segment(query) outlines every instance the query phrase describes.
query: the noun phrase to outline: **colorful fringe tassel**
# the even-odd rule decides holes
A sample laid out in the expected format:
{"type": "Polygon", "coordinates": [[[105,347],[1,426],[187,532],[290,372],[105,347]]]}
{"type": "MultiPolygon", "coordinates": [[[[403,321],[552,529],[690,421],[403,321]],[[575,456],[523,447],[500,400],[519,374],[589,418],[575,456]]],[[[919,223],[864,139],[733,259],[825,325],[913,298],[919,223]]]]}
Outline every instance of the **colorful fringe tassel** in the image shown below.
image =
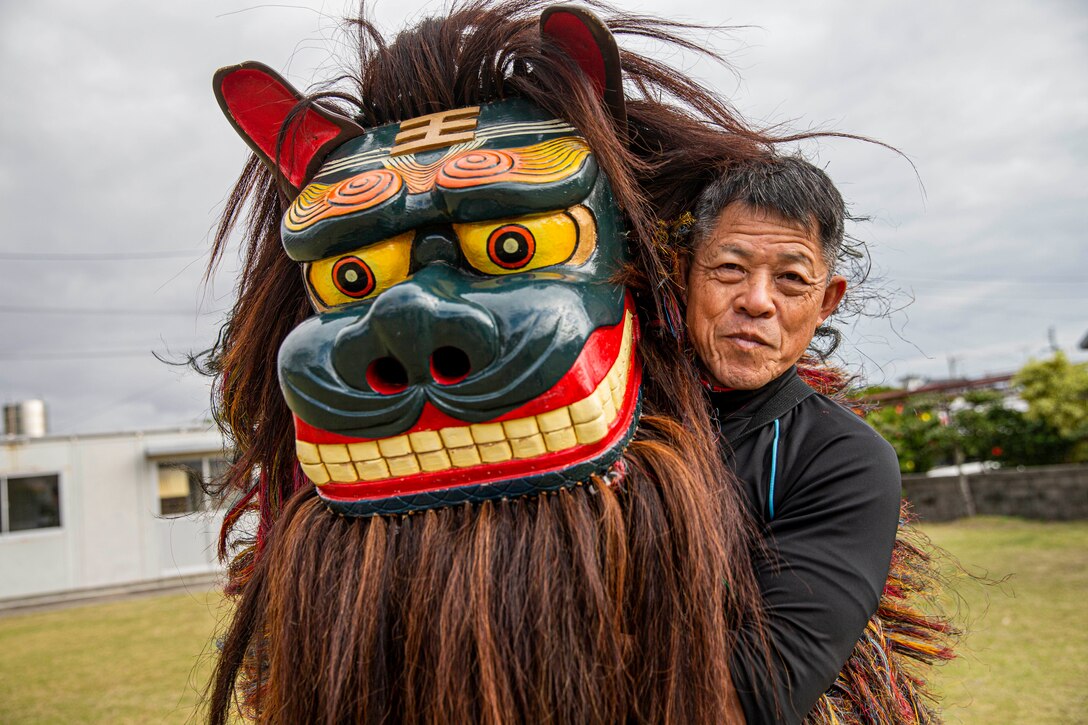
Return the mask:
{"type": "Polygon", "coordinates": [[[890,573],[877,612],[870,620],[864,633],[834,684],[821,698],[804,722],[808,725],[925,725],[942,722],[934,696],[927,687],[927,676],[930,665],[954,658],[952,646],[960,634],[948,618],[936,610],[935,598],[940,588],[940,578],[923,536],[911,525],[908,508],[904,502],[899,532],[893,551],[890,573]]]}

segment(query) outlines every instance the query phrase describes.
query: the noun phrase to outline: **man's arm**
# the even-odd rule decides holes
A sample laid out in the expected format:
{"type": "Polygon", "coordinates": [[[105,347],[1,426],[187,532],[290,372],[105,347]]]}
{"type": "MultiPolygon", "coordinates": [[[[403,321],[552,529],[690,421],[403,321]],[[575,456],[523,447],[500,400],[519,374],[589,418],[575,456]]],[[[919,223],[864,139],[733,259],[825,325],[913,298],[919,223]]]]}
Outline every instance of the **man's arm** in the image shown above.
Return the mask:
{"type": "Polygon", "coordinates": [[[773,515],[764,528],[765,553],[756,552],[757,577],[763,595],[772,655],[770,672],[750,634],[744,634],[734,661],[733,677],[749,723],[799,723],[837,676],[877,606],[887,574],[898,521],[901,487],[898,464],[892,448],[863,422],[841,417],[846,411],[829,411],[830,401],[821,400],[783,417],[773,515]],[[846,424],[829,435],[836,418],[846,424]]]}

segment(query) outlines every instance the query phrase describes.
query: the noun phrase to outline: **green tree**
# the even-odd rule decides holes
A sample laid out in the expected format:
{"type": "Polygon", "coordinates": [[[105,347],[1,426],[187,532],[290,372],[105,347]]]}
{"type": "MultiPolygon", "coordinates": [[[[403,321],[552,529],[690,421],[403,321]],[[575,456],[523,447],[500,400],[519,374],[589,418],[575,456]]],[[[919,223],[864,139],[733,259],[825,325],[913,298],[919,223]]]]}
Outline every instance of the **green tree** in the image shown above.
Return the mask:
{"type": "Polygon", "coordinates": [[[1029,362],[1013,377],[1013,384],[1019,388],[1020,395],[1028,404],[1027,419],[1044,422],[1070,443],[1071,449],[1069,459],[1073,461],[1088,461],[1088,363],[1071,363],[1063,352],[1059,351],[1050,359],[1029,362]]]}
{"type": "Polygon", "coordinates": [[[952,414],[949,436],[955,436],[967,461],[995,460],[1005,465],[1043,465],[1064,462],[1071,448],[1071,442],[1045,421],[1030,418],[1022,411],[1007,407],[1005,397],[1001,392],[990,390],[971,391],[963,396],[964,406],[952,414]]]}
{"type": "Polygon", "coordinates": [[[1009,406],[1006,394],[995,390],[970,391],[957,398],[932,394],[912,397],[868,412],[865,419],[896,449],[902,473],[922,473],[936,466],[954,463],[957,446],[962,451],[965,461],[996,461],[1006,466],[1056,464],[1076,459],[1076,440],[1065,437],[1048,422],[1009,406]]]}
{"type": "Polygon", "coordinates": [[[869,411],[865,419],[895,448],[899,461],[902,473],[922,473],[937,465],[951,459],[951,449],[942,425],[937,399],[927,396],[909,399],[901,403],[889,405],[869,411]]]}

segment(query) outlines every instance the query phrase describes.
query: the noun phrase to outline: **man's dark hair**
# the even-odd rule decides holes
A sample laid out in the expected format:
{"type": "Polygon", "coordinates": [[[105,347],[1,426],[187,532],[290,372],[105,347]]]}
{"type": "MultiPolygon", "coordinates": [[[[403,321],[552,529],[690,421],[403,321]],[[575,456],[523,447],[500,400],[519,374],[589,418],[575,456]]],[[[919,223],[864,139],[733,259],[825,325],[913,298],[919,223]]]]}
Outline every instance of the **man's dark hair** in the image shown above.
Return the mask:
{"type": "Polygon", "coordinates": [[[773,154],[733,164],[726,172],[706,186],[696,201],[694,212],[696,219],[687,241],[688,251],[694,250],[711,234],[725,208],[731,203],[742,202],[756,209],[773,212],[792,222],[800,223],[816,232],[829,272],[841,274],[848,279],[848,291],[833,316],[817,330],[809,349],[810,355],[826,360],[840,344],[842,334],[829,322],[862,314],[875,314],[866,307],[875,301],[881,309],[888,307],[879,293],[868,290],[865,285],[872,264],[865,243],[845,233],[846,221],[864,221],[865,217],[856,217],[849,214],[842,196],[826,173],[799,155],[782,156],[773,154]]]}
{"type": "Polygon", "coordinates": [[[733,167],[725,174],[709,184],[700,195],[696,204],[693,246],[697,246],[711,233],[724,209],[731,203],[742,202],[756,209],[774,212],[788,220],[811,228],[813,221],[829,271],[834,270],[844,245],[846,210],[842,197],[826,173],[800,156],[769,156],[741,163],[733,167]]]}

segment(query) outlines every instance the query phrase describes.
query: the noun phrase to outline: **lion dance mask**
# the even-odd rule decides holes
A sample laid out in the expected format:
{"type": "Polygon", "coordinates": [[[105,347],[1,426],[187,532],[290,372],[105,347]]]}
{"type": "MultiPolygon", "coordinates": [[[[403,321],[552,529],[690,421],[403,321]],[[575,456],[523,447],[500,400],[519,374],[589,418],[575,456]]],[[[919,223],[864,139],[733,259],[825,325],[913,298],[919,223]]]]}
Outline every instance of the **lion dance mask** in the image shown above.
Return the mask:
{"type": "MultiPolygon", "coordinates": [[[[637,419],[639,370],[633,354],[637,325],[623,287],[610,281],[620,270],[625,253],[622,225],[607,180],[582,136],[570,125],[517,98],[413,119],[363,132],[335,149],[290,207],[282,225],[286,253],[300,264],[317,315],[295,328],[279,349],[280,380],[295,421],[299,462],[331,509],[350,515],[412,512],[440,506],[541,492],[577,484],[606,473],[630,437],[637,419]]],[[[224,72],[223,85],[263,83],[282,88],[268,71],[245,68],[224,72]]]]}
{"type": "MultiPolygon", "coordinates": [[[[262,722],[722,722],[738,715],[727,672],[730,654],[742,629],[758,640],[763,621],[749,558],[749,526],[719,458],[691,361],[667,334],[640,335],[640,321],[661,327],[673,261],[651,222],[683,208],[723,163],[767,152],[768,139],[745,129],[713,96],[636,54],[621,55],[606,26],[585,10],[558,5],[530,18],[525,2],[458,7],[448,18],[428,19],[386,44],[361,20],[357,99],[334,91],[304,97],[272,70],[256,62],[220,69],[213,82],[222,111],[255,154],[228,204],[220,245],[249,200],[249,235],[238,301],[214,355],[219,420],[240,453],[228,483],[243,493],[225,521],[221,553],[247,510],[260,519],[255,534],[231,564],[229,592],[238,598],[211,690],[211,720],[224,723],[234,707],[262,722]],[[659,91],[705,109],[729,134],[655,99],[659,91]],[[625,102],[623,74],[644,94],[625,102]]],[[[645,19],[629,19],[629,27],[669,41],[667,32],[645,19]]]]}

